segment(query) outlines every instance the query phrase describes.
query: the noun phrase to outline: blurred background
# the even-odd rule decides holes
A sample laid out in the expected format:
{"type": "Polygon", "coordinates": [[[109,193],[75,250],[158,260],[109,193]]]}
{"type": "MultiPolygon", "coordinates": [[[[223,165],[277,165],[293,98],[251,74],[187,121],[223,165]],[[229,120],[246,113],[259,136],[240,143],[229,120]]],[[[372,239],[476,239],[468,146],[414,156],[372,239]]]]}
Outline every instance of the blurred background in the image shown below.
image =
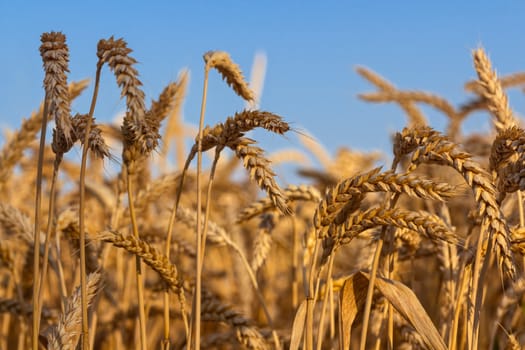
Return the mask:
{"type": "MultiPolygon", "coordinates": [[[[525,70],[524,20],[525,1],[447,1],[435,2],[405,1],[401,2],[347,1],[190,1],[118,2],[110,1],[68,2],[48,1],[18,2],[0,1],[0,29],[3,47],[0,63],[3,68],[0,89],[0,125],[4,130],[18,128],[22,119],[37,108],[44,95],[42,87],[43,72],[39,50],[41,32],[61,31],[66,35],[70,51],[70,81],[86,78],[94,79],[97,40],[112,36],[125,38],[133,52],[148,101],[157,97],[165,85],[175,80],[182,69],[189,69],[191,78],[183,113],[186,124],[197,125],[202,91],[203,69],[202,55],[209,50],[226,50],[249,78],[254,59],[258,53],[267,59],[260,108],[282,115],[298,131],[311,134],[331,153],[343,146],[362,151],[380,150],[389,156],[391,134],[402,129],[406,122],[401,109],[395,104],[369,104],[358,99],[357,94],[377,90],[354,71],[357,66],[366,66],[384,77],[401,89],[429,91],[445,97],[455,105],[465,102],[469,95],[463,88],[464,82],[475,77],[470,51],[480,45],[485,48],[499,74],[503,75],[525,70]]],[[[214,72],[210,77],[206,123],[213,124],[244,108],[244,104],[214,72]]],[[[104,68],[95,115],[98,121],[111,121],[123,112],[125,106],[112,73],[104,68]]],[[[293,133],[289,137],[263,136],[259,138],[263,148],[270,151],[286,148],[300,148],[301,144],[293,133]]],[[[469,117],[465,126],[471,130],[488,130],[488,114],[478,113],[469,117]]],[[[73,112],[87,113],[92,92],[92,87],[73,104],[73,112]]],[[[438,112],[423,108],[432,126],[440,130],[445,127],[446,118],[438,112]]],[[[510,92],[511,105],[517,113],[525,111],[524,95],[519,89],[510,92]]]]}

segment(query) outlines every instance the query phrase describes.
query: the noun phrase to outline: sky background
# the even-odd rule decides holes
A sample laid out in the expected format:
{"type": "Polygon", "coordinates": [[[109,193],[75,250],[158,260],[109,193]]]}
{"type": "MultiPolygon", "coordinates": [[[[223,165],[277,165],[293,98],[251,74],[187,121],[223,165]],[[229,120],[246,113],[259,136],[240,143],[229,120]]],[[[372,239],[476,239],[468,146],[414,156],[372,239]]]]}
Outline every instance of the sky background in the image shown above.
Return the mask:
{"type": "MultiPolygon", "coordinates": [[[[70,53],[70,81],[86,78],[94,79],[97,41],[112,36],[125,38],[133,52],[149,104],[169,82],[176,79],[181,69],[189,68],[191,78],[184,110],[185,121],[197,126],[202,89],[203,67],[202,54],[209,50],[226,50],[249,78],[252,63],[256,52],[265,52],[268,61],[261,108],[281,115],[297,129],[311,133],[332,153],[342,146],[364,151],[377,150],[390,151],[390,134],[403,128],[406,120],[397,105],[363,103],[355,95],[376,90],[357,74],[354,67],[363,65],[381,74],[400,88],[425,90],[444,96],[456,105],[467,100],[470,95],[463,90],[463,82],[475,77],[470,51],[482,44],[500,75],[525,70],[525,1],[314,1],[177,1],[125,2],[109,1],[61,2],[51,1],[17,2],[0,0],[0,31],[2,38],[0,101],[0,126],[15,129],[38,105],[44,94],[42,87],[43,71],[39,53],[40,35],[48,31],[61,31],[66,35],[70,53]]],[[[217,73],[210,75],[206,124],[213,124],[242,109],[245,104],[222,81],[217,73]]],[[[99,121],[109,121],[125,109],[113,75],[106,67],[103,74],[95,115],[99,121]]],[[[302,148],[301,144],[293,134],[286,138],[261,136],[262,147],[270,151],[282,148],[302,148]]],[[[482,130],[488,127],[487,115],[477,114],[467,121],[468,130],[482,130]]],[[[88,89],[73,105],[73,112],[87,113],[92,90],[88,89]]],[[[447,121],[444,116],[424,108],[432,126],[442,131],[447,121]]],[[[524,94],[511,93],[511,106],[519,113],[525,111],[524,94]]]]}

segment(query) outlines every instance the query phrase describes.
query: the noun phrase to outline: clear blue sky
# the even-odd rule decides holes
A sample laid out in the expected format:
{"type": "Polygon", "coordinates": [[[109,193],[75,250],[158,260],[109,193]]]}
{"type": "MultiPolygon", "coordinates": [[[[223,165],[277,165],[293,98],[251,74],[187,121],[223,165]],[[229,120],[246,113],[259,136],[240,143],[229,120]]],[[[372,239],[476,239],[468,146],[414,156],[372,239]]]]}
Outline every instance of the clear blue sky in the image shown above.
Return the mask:
{"type": "MultiPolygon", "coordinates": [[[[379,149],[390,150],[389,134],[403,127],[405,120],[397,106],[365,104],[356,98],[356,93],[375,90],[354,72],[355,65],[365,65],[386,77],[400,88],[428,90],[444,96],[456,104],[465,101],[468,95],[463,91],[463,82],[475,76],[470,51],[481,44],[485,47],[500,74],[525,70],[524,1],[314,1],[150,1],[83,1],[50,1],[18,2],[0,1],[0,30],[2,37],[0,100],[0,125],[18,129],[22,117],[29,115],[43,97],[41,60],[39,54],[40,34],[47,31],[61,31],[66,35],[70,51],[70,80],[95,77],[96,46],[99,39],[111,36],[123,37],[133,49],[148,100],[155,98],[165,85],[176,78],[179,71],[186,66],[191,72],[191,82],[184,110],[185,120],[197,125],[202,86],[203,53],[211,49],[227,50],[248,76],[255,52],[264,51],[269,59],[261,108],[282,115],[297,128],[307,130],[332,152],[341,146],[365,150],[379,149]]],[[[206,123],[212,124],[241,109],[244,104],[224,84],[216,73],[211,78],[206,123]]],[[[124,108],[113,75],[105,69],[95,116],[100,120],[109,120],[124,108]]],[[[273,138],[262,145],[266,149],[301,146],[293,135],[286,139],[273,138]]],[[[512,94],[511,105],[518,113],[525,111],[523,94],[512,94]]],[[[74,112],[87,112],[90,91],[73,106],[74,112]]],[[[430,113],[431,124],[440,130],[446,121],[440,114],[430,113]]],[[[487,124],[486,117],[480,116],[469,122],[473,126],[487,124]]]]}

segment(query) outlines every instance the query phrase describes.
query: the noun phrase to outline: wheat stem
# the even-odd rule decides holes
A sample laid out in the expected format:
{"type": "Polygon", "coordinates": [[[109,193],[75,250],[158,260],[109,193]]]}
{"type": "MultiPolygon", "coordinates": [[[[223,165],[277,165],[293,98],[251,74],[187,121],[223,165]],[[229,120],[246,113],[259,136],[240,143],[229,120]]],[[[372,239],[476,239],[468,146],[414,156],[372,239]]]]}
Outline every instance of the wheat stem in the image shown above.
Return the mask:
{"type": "MultiPolygon", "coordinates": [[[[141,350],[147,350],[147,345],[146,320],[144,297],[144,282],[143,278],[144,272],[142,266],[140,256],[135,256],[136,273],[137,295],[138,299],[139,315],[140,332],[141,350]]],[[[133,234],[135,238],[139,239],[138,226],[134,207],[132,187],[132,176],[130,173],[128,168],[126,166],[127,182],[128,202],[133,234]]]]}
{"type": "Polygon", "coordinates": [[[44,247],[44,253],[42,267],[39,282],[38,304],[37,314],[33,317],[37,317],[38,328],[40,325],[40,321],[42,306],[42,294],[43,286],[46,280],[47,276],[49,249],[51,231],[53,227],[55,202],[55,194],[57,177],[59,166],[60,161],[62,156],[57,154],[57,157],[55,161],[49,197],[49,204],[48,222],[46,232],[44,247]]]}
{"type": "Polygon", "coordinates": [[[89,350],[89,333],[88,312],[87,287],[86,258],[85,243],[86,245],[85,222],[85,180],[87,157],[87,153],[89,149],[89,138],[92,121],[98,94],[99,84],[103,62],[99,60],[97,66],[95,82],[93,94],[87,122],[82,151],[82,155],[80,172],[79,197],[79,221],[80,249],[80,278],[81,284],[82,324],[82,350],[89,350]]]}
{"type": "Polygon", "coordinates": [[[200,350],[200,331],[201,309],[201,291],[202,287],[201,282],[201,277],[202,278],[200,269],[203,257],[201,254],[202,238],[201,213],[202,198],[201,193],[202,154],[202,142],[207,93],[209,66],[205,65],[205,72],[199,124],[198,140],[197,167],[197,178],[196,182],[197,192],[197,212],[196,245],[197,249],[196,274],[196,278],[194,298],[194,312],[193,316],[194,320],[193,324],[194,344],[194,350],[200,350]]]}
{"type": "Polygon", "coordinates": [[[325,284],[327,292],[324,293],[323,297],[323,301],[320,318],[319,325],[317,344],[317,350],[322,350],[322,343],[324,336],[324,326],[326,314],[327,302],[328,298],[332,298],[332,295],[328,291],[329,286],[332,284],[332,274],[335,254],[332,254],[328,263],[328,267],[326,279],[326,283],[325,284]]]}
{"type": "Polygon", "coordinates": [[[38,155],[37,174],[36,187],[35,210],[34,239],[33,272],[34,276],[33,293],[33,315],[32,350],[38,350],[39,321],[37,317],[38,311],[39,282],[38,278],[40,265],[39,266],[40,248],[40,229],[41,225],[40,221],[41,217],[40,211],[41,207],[42,193],[43,166],[46,131],[47,124],[48,104],[47,94],[46,92],[41,130],[39,151],[38,155]]]}

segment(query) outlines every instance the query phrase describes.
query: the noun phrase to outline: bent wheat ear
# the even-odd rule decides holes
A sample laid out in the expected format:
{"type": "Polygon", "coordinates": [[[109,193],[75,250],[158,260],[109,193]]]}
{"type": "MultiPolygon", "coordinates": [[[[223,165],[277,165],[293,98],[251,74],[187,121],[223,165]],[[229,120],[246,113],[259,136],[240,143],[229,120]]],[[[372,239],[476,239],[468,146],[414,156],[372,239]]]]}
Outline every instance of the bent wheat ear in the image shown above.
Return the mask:
{"type": "MultiPolygon", "coordinates": [[[[270,112],[254,110],[245,110],[236,114],[232,117],[228,117],[224,123],[219,123],[212,127],[207,126],[203,131],[202,144],[202,151],[207,151],[215,147],[220,147],[222,148],[234,143],[247,132],[259,127],[280,135],[283,135],[290,130],[289,124],[280,116],[270,112]]],[[[190,162],[197,153],[198,147],[198,140],[196,140],[185,163],[190,162]]]]}
{"type": "Polygon", "coordinates": [[[328,256],[338,245],[348,244],[354,238],[366,230],[380,226],[391,226],[403,229],[411,230],[427,237],[432,240],[438,240],[452,244],[456,244],[460,243],[460,239],[454,235],[450,228],[437,216],[424,212],[411,211],[397,208],[389,209],[382,207],[374,207],[364,211],[358,211],[352,214],[342,225],[338,225],[335,229],[329,231],[329,235],[323,245],[325,248],[324,256],[328,256]]]}
{"type": "Polygon", "coordinates": [[[149,266],[160,275],[160,276],[167,284],[172,291],[176,293],[180,292],[183,287],[178,278],[178,272],[176,266],[170,262],[168,258],[157,250],[157,249],[148,243],[132,235],[125,235],[118,232],[109,232],[107,231],[100,234],[99,239],[112,244],[117,247],[122,248],[134,255],[141,258],[143,262],[149,266]]]}
{"type": "MultiPolygon", "coordinates": [[[[359,67],[355,70],[362,76],[377,87],[382,91],[389,92],[394,92],[398,89],[394,85],[370,70],[364,67],[359,67]]],[[[397,101],[402,109],[404,110],[407,115],[409,121],[409,125],[413,126],[418,125],[426,125],[428,124],[423,114],[415,104],[407,100],[401,100],[397,101]]]]}
{"type": "Polygon", "coordinates": [[[121,96],[126,98],[127,111],[122,124],[122,132],[124,140],[123,160],[130,172],[134,174],[137,170],[135,166],[137,160],[143,155],[149,154],[158,144],[160,137],[158,131],[160,122],[161,121],[146,115],[146,110],[144,102],[144,93],[141,88],[142,84],[138,77],[138,72],[133,66],[137,61],[128,55],[133,51],[127,47],[127,43],[122,39],[115,40],[112,36],[109,40],[100,40],[97,47],[97,55],[99,58],[99,64],[107,63],[110,68],[114,73],[118,84],[121,89],[121,96]]]}
{"type": "Polygon", "coordinates": [[[260,332],[258,328],[254,326],[252,321],[228,305],[224,304],[217,296],[210,291],[203,288],[202,293],[202,319],[208,321],[223,322],[233,327],[236,332],[236,337],[239,342],[240,343],[250,349],[269,349],[270,347],[260,332]]]}
{"type": "Polygon", "coordinates": [[[381,168],[377,168],[368,172],[351,177],[342,181],[337,185],[329,189],[326,194],[324,199],[320,202],[314,214],[314,224],[320,238],[324,238],[333,224],[340,224],[344,222],[347,216],[357,209],[365,193],[370,192],[380,192],[403,193],[413,197],[443,201],[445,199],[454,196],[458,190],[454,187],[444,183],[439,183],[408,174],[398,174],[391,172],[380,173],[381,168]]]}
{"type": "Polygon", "coordinates": [[[206,64],[207,69],[215,68],[219,72],[230,87],[241,97],[248,101],[254,100],[255,96],[253,92],[249,87],[238,65],[233,62],[228,53],[221,51],[210,51],[205,53],[203,57],[206,64]]]}
{"type": "Polygon", "coordinates": [[[244,167],[248,170],[252,179],[256,181],[260,188],[266,191],[274,205],[278,208],[281,213],[285,215],[291,215],[292,212],[287,203],[287,199],[285,195],[274,179],[275,174],[270,167],[270,161],[263,156],[263,150],[258,147],[251,146],[256,142],[247,138],[241,138],[228,146],[234,150],[238,158],[242,159],[244,167]]]}

